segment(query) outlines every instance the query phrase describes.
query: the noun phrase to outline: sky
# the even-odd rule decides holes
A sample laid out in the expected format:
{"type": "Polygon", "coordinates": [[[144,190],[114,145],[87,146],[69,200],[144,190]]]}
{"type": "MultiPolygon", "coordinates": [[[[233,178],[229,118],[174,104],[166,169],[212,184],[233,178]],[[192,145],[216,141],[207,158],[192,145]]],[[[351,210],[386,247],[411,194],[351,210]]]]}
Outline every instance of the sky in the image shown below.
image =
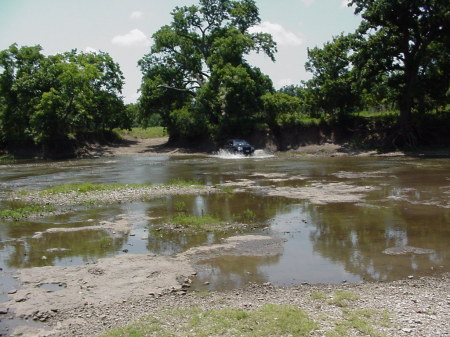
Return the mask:
{"type": "MultiPolygon", "coordinates": [[[[40,45],[47,56],[76,49],[83,52],[98,51],[106,52],[118,63],[125,77],[123,95],[126,103],[136,103],[142,75],[136,62],[151,50],[152,36],[159,28],[171,22],[171,12],[175,7],[198,4],[198,0],[0,0],[0,50],[6,49],[15,42],[19,46],[29,46],[40,45]]],[[[251,64],[260,68],[262,72],[270,76],[276,89],[291,84],[299,84],[303,80],[311,79],[311,74],[305,71],[304,65],[307,60],[307,49],[321,46],[338,34],[354,32],[360,22],[360,18],[355,16],[352,8],[347,7],[347,0],[256,0],[262,23],[253,30],[271,33],[278,45],[278,52],[274,63],[267,56],[252,54],[246,58],[251,64]]]]}

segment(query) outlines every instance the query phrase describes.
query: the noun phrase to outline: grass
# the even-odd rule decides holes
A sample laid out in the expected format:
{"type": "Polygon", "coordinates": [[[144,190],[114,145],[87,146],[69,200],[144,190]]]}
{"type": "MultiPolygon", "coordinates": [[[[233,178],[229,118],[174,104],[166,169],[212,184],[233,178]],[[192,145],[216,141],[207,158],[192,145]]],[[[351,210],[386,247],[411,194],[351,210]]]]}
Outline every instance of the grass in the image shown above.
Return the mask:
{"type": "Polygon", "coordinates": [[[398,110],[387,110],[385,111],[375,112],[365,111],[361,111],[353,113],[352,114],[352,115],[357,116],[369,118],[378,118],[382,119],[386,117],[390,118],[391,117],[399,117],[400,113],[398,110]]]}
{"type": "Polygon", "coordinates": [[[41,191],[40,193],[45,194],[56,194],[60,193],[65,194],[74,192],[79,193],[86,193],[98,191],[109,191],[116,190],[124,188],[151,187],[153,185],[145,184],[109,184],[87,183],[69,183],[55,186],[41,191]]]}
{"type": "Polygon", "coordinates": [[[327,298],[327,294],[323,292],[319,291],[318,291],[311,293],[310,297],[313,299],[318,300],[323,300],[327,298]]]}
{"type": "Polygon", "coordinates": [[[0,210],[0,218],[19,220],[23,218],[29,217],[33,215],[38,215],[44,213],[52,212],[56,209],[50,205],[41,206],[33,205],[26,205],[28,206],[14,208],[12,209],[8,209],[0,210]]]}
{"type": "Polygon", "coordinates": [[[370,309],[361,309],[363,310],[348,311],[344,311],[344,319],[337,322],[335,329],[326,334],[327,337],[345,337],[349,335],[352,330],[356,330],[365,335],[373,337],[387,337],[387,335],[379,331],[375,326],[388,327],[391,325],[390,320],[390,316],[387,312],[370,309]]]}
{"type": "Polygon", "coordinates": [[[355,294],[347,291],[338,290],[333,293],[332,299],[328,303],[331,304],[341,307],[343,307],[347,306],[350,301],[354,301],[358,299],[358,295],[355,294]]]}
{"type": "Polygon", "coordinates": [[[0,155],[0,162],[3,161],[11,161],[16,159],[13,155],[9,155],[10,154],[6,155],[0,155]]]}
{"type": "Polygon", "coordinates": [[[138,128],[133,128],[130,130],[116,129],[115,131],[121,136],[129,136],[134,137],[138,139],[145,139],[158,138],[167,136],[167,132],[165,128],[163,127],[152,127],[144,128],[136,127],[138,128]]]}
{"type": "Polygon", "coordinates": [[[319,126],[324,121],[320,118],[318,118],[310,117],[309,115],[301,113],[287,113],[289,114],[284,114],[279,117],[278,117],[277,121],[280,125],[289,126],[301,126],[306,127],[315,126],[319,126]]]}
{"type": "Polygon", "coordinates": [[[193,180],[177,179],[173,179],[168,182],[169,183],[163,184],[166,186],[183,186],[187,187],[194,186],[203,186],[201,185],[200,185],[198,180],[192,179],[193,180]]]}
{"type": "Polygon", "coordinates": [[[171,217],[165,218],[164,221],[173,225],[187,229],[196,230],[217,230],[221,228],[224,223],[225,222],[208,213],[203,216],[199,216],[189,215],[183,213],[179,213],[171,217]]]}
{"type": "Polygon", "coordinates": [[[234,192],[234,187],[228,186],[218,186],[217,188],[224,192],[224,193],[231,194],[234,192]]]}
{"type": "Polygon", "coordinates": [[[295,306],[268,304],[254,310],[248,311],[237,308],[214,309],[206,310],[199,308],[178,309],[165,311],[158,314],[158,319],[149,317],[122,328],[115,329],[103,335],[103,337],[116,337],[171,336],[242,336],[246,337],[257,336],[309,336],[313,330],[317,329],[317,325],[307,317],[306,313],[295,306]]]}

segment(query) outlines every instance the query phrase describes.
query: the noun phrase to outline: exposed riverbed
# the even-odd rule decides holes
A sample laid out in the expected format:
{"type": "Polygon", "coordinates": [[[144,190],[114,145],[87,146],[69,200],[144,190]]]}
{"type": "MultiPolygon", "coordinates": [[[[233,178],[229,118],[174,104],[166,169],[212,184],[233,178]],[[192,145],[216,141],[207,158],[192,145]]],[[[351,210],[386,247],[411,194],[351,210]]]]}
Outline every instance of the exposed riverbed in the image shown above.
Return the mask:
{"type": "MultiPolygon", "coordinates": [[[[176,149],[157,154],[158,144],[140,145],[138,153],[128,153],[123,149],[104,150],[103,154],[120,156],[57,162],[10,163],[0,166],[0,207],[5,208],[28,202],[56,205],[58,212],[15,221],[0,219],[0,244],[3,312],[10,318],[13,312],[24,318],[56,323],[60,314],[86,305],[95,307],[110,306],[117,301],[127,301],[129,297],[142,297],[196,290],[223,291],[241,288],[252,284],[296,287],[304,283],[322,283],[333,284],[405,280],[428,276],[439,278],[443,289],[448,289],[448,278],[440,278],[450,271],[448,240],[450,231],[450,158],[421,159],[404,157],[333,156],[320,150],[316,156],[262,152],[253,157],[226,156],[222,153],[209,155],[175,155],[176,149]],[[153,184],[153,191],[132,189],[97,194],[40,196],[36,191],[68,182],[153,184]],[[226,231],[188,232],[161,227],[163,219],[180,214],[194,216],[212,215],[227,224],[226,231]],[[125,295],[112,299],[101,292],[102,277],[115,277],[119,283],[106,289],[123,289],[125,295]],[[176,187],[172,189],[161,187],[175,179],[194,180],[207,188],[176,187]],[[245,245],[236,244],[236,238],[245,238],[245,245]],[[137,283],[129,282],[129,276],[141,272],[132,277],[137,283]],[[136,292],[126,290],[125,285],[132,287],[136,292]],[[107,270],[114,270],[114,276],[107,274],[107,270]],[[21,190],[33,191],[25,195],[21,190]],[[41,307],[38,313],[32,308],[41,307]]],[[[69,330],[71,325],[65,322],[58,332],[69,330]]],[[[439,316],[448,317],[448,307],[439,316]]]]}

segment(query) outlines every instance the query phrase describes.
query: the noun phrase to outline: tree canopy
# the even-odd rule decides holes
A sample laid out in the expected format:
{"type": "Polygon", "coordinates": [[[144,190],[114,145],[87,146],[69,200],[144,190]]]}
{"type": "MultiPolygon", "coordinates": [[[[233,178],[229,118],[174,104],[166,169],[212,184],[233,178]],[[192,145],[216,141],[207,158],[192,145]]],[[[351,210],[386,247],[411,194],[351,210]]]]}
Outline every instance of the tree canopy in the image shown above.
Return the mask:
{"type": "MultiPolygon", "coordinates": [[[[355,49],[355,66],[358,70],[360,80],[369,84],[378,83],[382,77],[389,79],[386,83],[396,91],[396,96],[400,112],[400,122],[403,128],[407,129],[410,125],[412,112],[425,98],[427,91],[422,85],[424,81],[430,83],[431,78],[438,81],[440,87],[435,98],[442,96],[442,92],[448,93],[450,81],[449,72],[441,72],[449,67],[448,58],[450,48],[450,3],[446,0],[351,0],[348,6],[355,6],[355,13],[362,15],[362,21],[357,31],[355,49]]],[[[442,99],[438,99],[442,105],[442,99]]]]}
{"type": "Polygon", "coordinates": [[[271,36],[264,33],[251,33],[248,29],[260,23],[258,8],[253,0],[200,0],[199,5],[176,7],[172,13],[172,23],[162,27],[153,35],[154,44],[150,52],[139,61],[143,76],[140,102],[143,120],[147,119],[152,113],[160,113],[171,136],[196,137],[208,135],[214,138],[223,133],[249,131],[258,119],[262,106],[261,97],[264,93],[273,91],[272,81],[257,68],[252,66],[245,60],[245,56],[252,52],[263,52],[274,61],[276,45],[271,36]]]}
{"type": "Polygon", "coordinates": [[[306,83],[308,90],[307,103],[311,112],[316,114],[322,110],[331,113],[335,113],[341,115],[351,112],[358,106],[358,96],[353,84],[355,80],[351,60],[351,48],[353,35],[341,35],[326,43],[322,48],[316,47],[308,50],[308,60],[305,65],[306,70],[313,74],[313,78],[306,83]]]}
{"type": "Polygon", "coordinates": [[[76,137],[79,132],[95,132],[116,127],[129,127],[129,120],[121,96],[123,76],[117,63],[106,53],[79,53],[75,50],[61,54],[46,56],[42,55],[40,46],[19,47],[15,44],[0,52],[0,142],[6,145],[21,144],[33,144],[54,147],[68,139],[76,137]]]}

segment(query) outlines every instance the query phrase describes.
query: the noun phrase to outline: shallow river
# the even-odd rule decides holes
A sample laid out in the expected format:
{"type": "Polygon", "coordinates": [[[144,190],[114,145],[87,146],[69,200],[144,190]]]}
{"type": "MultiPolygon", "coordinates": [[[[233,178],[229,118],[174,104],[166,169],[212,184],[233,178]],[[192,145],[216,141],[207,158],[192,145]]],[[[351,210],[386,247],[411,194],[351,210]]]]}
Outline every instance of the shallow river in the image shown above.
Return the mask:
{"type": "Polygon", "coordinates": [[[212,214],[226,221],[240,221],[249,223],[251,228],[243,234],[262,234],[286,239],[282,255],[266,257],[222,257],[202,262],[209,265],[209,271],[198,275],[195,287],[214,289],[237,287],[249,282],[270,282],[280,285],[321,282],[335,283],[368,280],[389,280],[450,272],[450,159],[427,159],[351,157],[317,158],[260,155],[252,158],[219,156],[185,157],[158,156],[105,158],[89,160],[9,164],[0,165],[0,209],[11,206],[6,200],[9,192],[24,189],[40,189],[69,182],[122,183],[165,183],[175,179],[194,179],[205,184],[223,186],[227,193],[202,196],[176,196],[150,201],[75,208],[69,214],[23,221],[0,220],[0,264],[3,279],[0,300],[4,300],[8,289],[13,287],[11,276],[15,269],[47,265],[69,265],[82,264],[117,254],[174,254],[196,246],[214,243],[238,233],[198,234],[174,233],[166,236],[153,229],[159,218],[181,211],[195,215],[212,214]],[[110,221],[123,214],[135,220],[131,232],[118,238],[100,230],[49,233],[39,238],[33,238],[34,234],[54,227],[76,227],[94,225],[104,220],[110,221]]]}

